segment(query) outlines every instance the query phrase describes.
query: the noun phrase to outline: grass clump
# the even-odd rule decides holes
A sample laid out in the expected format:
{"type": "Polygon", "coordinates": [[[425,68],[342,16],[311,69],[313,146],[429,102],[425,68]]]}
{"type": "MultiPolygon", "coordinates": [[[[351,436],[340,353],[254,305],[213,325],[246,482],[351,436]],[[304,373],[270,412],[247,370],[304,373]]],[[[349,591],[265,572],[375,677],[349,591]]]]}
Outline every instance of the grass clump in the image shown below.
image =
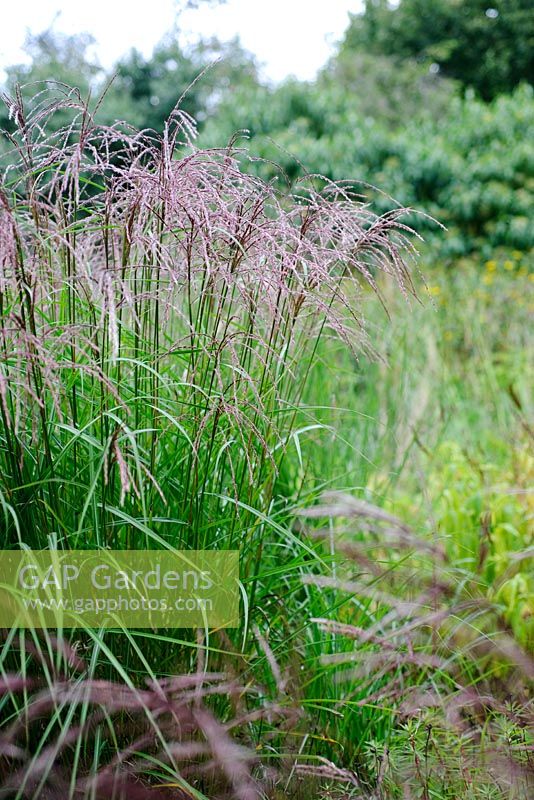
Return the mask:
{"type": "MultiPolygon", "coordinates": [[[[355,354],[368,346],[359,303],[363,282],[378,292],[377,272],[388,272],[405,294],[415,293],[407,261],[415,254],[401,209],[378,217],[346,187],[313,177],[290,198],[240,169],[241,154],[232,148],[197,150],[193,120],[179,110],[173,112],[161,137],[124,126],[100,127],[76,92],[59,86],[24,105],[20,92],[6,100],[14,130],[0,189],[1,282],[0,287],[0,483],[2,547],[7,548],[240,548],[245,602],[242,629],[229,639],[205,631],[196,638],[179,632],[80,632],[75,651],[66,637],[14,641],[15,631],[9,632],[2,653],[4,719],[7,723],[5,793],[21,797],[67,791],[64,771],[74,758],[68,796],[124,796],[139,770],[125,763],[133,746],[158,762],[180,796],[183,769],[174,757],[180,746],[164,720],[181,718],[165,686],[179,672],[206,671],[208,662],[241,672],[254,686],[259,673],[266,683],[246,705],[252,716],[244,721],[249,745],[263,729],[265,698],[281,695],[285,680],[261,628],[288,628],[288,608],[303,609],[310,595],[300,581],[301,574],[325,562],[322,550],[291,530],[290,515],[299,499],[287,461],[303,466],[300,437],[321,423],[299,424],[301,399],[321,338],[330,332],[355,354]],[[47,125],[56,114],[68,123],[49,134],[47,125]],[[79,649],[86,654],[72,675],[71,655],[79,649]],[[86,756],[96,735],[94,761],[86,756]],[[58,734],[58,746],[50,750],[49,737],[58,734]],[[140,714],[141,724],[125,721],[140,714]],[[144,737],[157,737],[153,748],[144,737]]],[[[205,739],[210,728],[232,796],[257,796],[248,766],[238,770],[208,718],[189,727],[205,739]]],[[[308,640],[289,627],[299,669],[308,640]]],[[[229,731],[236,711],[223,702],[215,704],[229,731]]],[[[274,727],[274,753],[287,738],[274,727]]],[[[285,693],[284,706],[298,707],[298,689],[293,697],[285,693]]],[[[197,702],[220,691],[200,687],[197,702]]],[[[197,762],[204,751],[193,746],[188,755],[197,762]]]]}
{"type": "Polygon", "coordinates": [[[355,349],[365,341],[355,295],[361,278],[376,288],[375,270],[390,271],[404,291],[414,291],[404,255],[411,250],[400,211],[379,218],[341,187],[328,183],[319,191],[311,184],[291,200],[278,196],[271,185],[244,174],[232,149],[201,151],[194,148],[194,123],[176,110],[158,142],[153,135],[95,126],[89,110],[71,92],[64,98],[37,97],[28,112],[19,95],[7,103],[19,130],[10,137],[16,147],[3,178],[0,222],[2,241],[1,331],[2,465],[5,544],[44,546],[53,535],[61,546],[148,546],[162,540],[173,546],[222,548],[243,544],[243,558],[254,562],[261,539],[262,517],[278,503],[277,474],[286,449],[295,438],[295,413],[320,335],[329,328],[355,349]],[[66,106],[72,117],[71,125],[47,138],[47,120],[66,106]],[[187,154],[175,157],[178,143],[188,146],[187,154]]]}

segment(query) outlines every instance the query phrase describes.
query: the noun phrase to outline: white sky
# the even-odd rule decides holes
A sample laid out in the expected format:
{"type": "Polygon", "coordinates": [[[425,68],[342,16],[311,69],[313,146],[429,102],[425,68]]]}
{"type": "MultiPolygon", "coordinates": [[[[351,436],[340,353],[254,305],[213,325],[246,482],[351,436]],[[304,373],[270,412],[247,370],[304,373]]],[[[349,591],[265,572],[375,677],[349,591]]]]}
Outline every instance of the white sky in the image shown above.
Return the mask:
{"type": "MultiPolygon", "coordinates": [[[[348,12],[361,9],[361,0],[228,0],[224,5],[212,7],[207,4],[196,9],[183,12],[179,28],[186,39],[214,36],[227,40],[238,34],[245,48],[253,52],[264,66],[264,76],[277,81],[292,73],[302,79],[311,78],[328,57],[333,43],[341,37],[348,23],[348,12]]],[[[0,78],[4,67],[23,60],[22,47],[28,30],[36,34],[54,23],[55,30],[71,34],[84,31],[91,33],[97,41],[97,52],[101,65],[107,67],[133,46],[147,55],[166,32],[172,29],[176,19],[176,0],[138,0],[139,6],[132,0],[34,0],[3,0],[4,9],[0,14],[0,78]]]]}

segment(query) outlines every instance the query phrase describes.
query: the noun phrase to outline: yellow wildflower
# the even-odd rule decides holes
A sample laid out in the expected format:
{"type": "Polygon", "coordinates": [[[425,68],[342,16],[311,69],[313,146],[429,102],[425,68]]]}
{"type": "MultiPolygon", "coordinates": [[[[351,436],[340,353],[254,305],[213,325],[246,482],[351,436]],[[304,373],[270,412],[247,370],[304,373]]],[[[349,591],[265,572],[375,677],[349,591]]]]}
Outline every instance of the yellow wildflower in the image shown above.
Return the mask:
{"type": "Polygon", "coordinates": [[[512,257],[516,260],[520,261],[523,255],[523,253],[522,252],[518,250],[514,250],[512,253],[512,257]]]}
{"type": "Polygon", "coordinates": [[[496,271],[497,267],[497,262],[494,260],[488,260],[485,265],[487,270],[490,272],[496,271]]]}
{"type": "Polygon", "coordinates": [[[441,290],[440,286],[436,285],[434,285],[428,287],[428,294],[432,296],[438,296],[441,294],[441,290]]]}
{"type": "Polygon", "coordinates": [[[493,276],[492,274],[488,274],[483,276],[482,281],[485,285],[491,285],[493,282],[493,276]]]}

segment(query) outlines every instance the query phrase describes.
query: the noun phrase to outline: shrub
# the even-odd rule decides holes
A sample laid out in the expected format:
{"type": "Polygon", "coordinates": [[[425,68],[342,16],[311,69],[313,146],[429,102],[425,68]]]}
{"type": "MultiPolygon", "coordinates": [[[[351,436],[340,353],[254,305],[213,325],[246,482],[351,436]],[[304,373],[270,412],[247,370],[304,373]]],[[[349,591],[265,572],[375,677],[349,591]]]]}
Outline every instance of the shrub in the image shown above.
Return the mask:
{"type": "Polygon", "coordinates": [[[527,224],[533,213],[534,149],[527,133],[533,124],[534,104],[532,87],[524,85],[509,96],[500,96],[491,104],[471,98],[448,97],[436,113],[430,113],[426,102],[407,119],[400,119],[394,124],[377,108],[375,113],[361,111],[357,92],[343,92],[327,82],[322,88],[294,85],[244,95],[239,103],[223,101],[215,119],[208,121],[203,137],[208,144],[229,137],[238,129],[246,128],[252,131],[251,151],[266,160],[251,166],[266,177],[278,174],[271,162],[280,163],[291,182],[308,169],[334,179],[353,178],[359,190],[374,200],[382,213],[393,207],[390,194],[406,207],[421,208],[449,228],[446,234],[423,217],[410,220],[442,254],[454,256],[478,250],[489,254],[494,247],[505,246],[525,250],[534,247],[532,227],[527,224]],[[300,113],[286,114],[288,95],[294,96],[298,91],[301,97],[300,113]],[[387,191],[388,195],[372,192],[362,181],[387,191]],[[319,130],[315,122],[318,116],[329,122],[319,130]]]}

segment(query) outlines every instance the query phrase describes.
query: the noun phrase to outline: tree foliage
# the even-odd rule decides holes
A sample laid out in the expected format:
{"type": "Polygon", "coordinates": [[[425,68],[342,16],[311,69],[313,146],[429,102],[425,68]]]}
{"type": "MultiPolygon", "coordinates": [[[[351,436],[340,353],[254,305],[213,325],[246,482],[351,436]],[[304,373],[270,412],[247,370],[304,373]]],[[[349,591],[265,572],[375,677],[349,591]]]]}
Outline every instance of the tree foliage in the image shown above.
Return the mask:
{"type": "Polygon", "coordinates": [[[534,145],[525,133],[534,127],[534,94],[530,86],[519,87],[510,95],[502,95],[490,103],[470,98],[452,97],[439,115],[422,109],[410,119],[402,118],[394,126],[389,118],[361,114],[357,97],[294,82],[277,88],[245,93],[221,103],[215,118],[209,120],[202,137],[207,144],[214,145],[229,139],[239,127],[250,128],[250,149],[265,160],[255,165],[265,177],[280,173],[270,165],[281,164],[290,183],[299,178],[307,170],[337,180],[348,177],[364,183],[361,189],[383,210],[393,207],[389,194],[403,205],[426,211],[448,227],[446,236],[425,218],[414,219],[414,224],[425,231],[425,238],[437,237],[435,244],[452,255],[500,246],[508,246],[526,250],[534,246],[534,234],[531,223],[534,212],[534,145]],[[372,192],[365,183],[384,189],[387,194],[372,192]]]}
{"type": "Polygon", "coordinates": [[[201,122],[222,95],[237,84],[244,85],[256,78],[256,67],[253,58],[235,41],[225,44],[212,40],[187,49],[182,48],[173,36],[169,36],[158,45],[151,57],[146,58],[135,49],[117,63],[115,77],[104,107],[106,114],[112,118],[126,118],[140,128],[161,131],[165,121],[179,100],[180,107],[201,122]]]}
{"type": "MultiPolygon", "coordinates": [[[[162,131],[164,122],[179,101],[181,108],[202,122],[221,97],[237,85],[243,86],[256,80],[256,65],[252,56],[246,52],[236,40],[223,44],[216,40],[204,41],[186,48],[180,46],[174,34],[170,34],[157,45],[152,55],[147,57],[134,48],[122,58],[108,75],[90,54],[94,39],[87,34],[65,35],[49,29],[36,36],[30,35],[25,43],[26,62],[8,67],[5,88],[8,94],[13,94],[16,86],[21,86],[23,95],[29,99],[52,82],[76,88],[84,99],[92,92],[97,95],[110,83],[100,110],[100,120],[106,122],[122,119],[139,128],[162,131]]],[[[0,112],[0,127],[10,127],[4,108],[0,112]]],[[[56,124],[65,124],[64,113],[56,124]]]]}
{"type": "MultiPolygon", "coordinates": [[[[165,120],[177,103],[198,121],[204,146],[221,147],[246,128],[252,153],[266,160],[242,163],[244,167],[271,179],[275,171],[270,162],[281,163],[290,185],[307,170],[336,180],[348,177],[383,189],[389,196],[362,188],[383,211],[391,207],[390,194],[402,204],[426,211],[448,226],[448,235],[439,234],[439,245],[454,253],[505,245],[524,250],[534,246],[531,220],[534,209],[534,148],[527,133],[534,125],[534,99],[531,86],[523,86],[490,102],[467,95],[458,97],[457,82],[443,76],[447,69],[429,71],[428,60],[438,58],[435,50],[418,60],[408,56],[407,43],[454,8],[456,17],[464,18],[462,9],[483,8],[472,0],[438,0],[432,4],[403,0],[396,10],[381,2],[368,2],[364,15],[354,19],[342,46],[313,82],[286,81],[275,87],[260,80],[254,59],[235,41],[224,45],[214,40],[183,48],[174,34],[169,34],[148,58],[134,49],[116,64],[113,78],[98,112],[99,122],[110,123],[121,119],[138,128],[161,131],[165,120]],[[383,55],[393,30],[404,19],[396,45],[397,56],[383,55]],[[418,24],[408,16],[420,8],[418,24]]],[[[54,80],[77,86],[83,98],[91,91],[98,97],[109,78],[91,56],[91,38],[84,35],[66,37],[49,31],[27,40],[28,63],[9,68],[6,89],[12,95],[16,83],[23,84],[23,95],[31,96],[44,87],[38,82],[54,80]]],[[[497,17],[480,12],[476,18],[484,27],[508,18],[508,11],[521,5],[520,0],[512,0],[497,17]]],[[[527,23],[522,31],[510,36],[519,57],[529,32],[527,23]]],[[[467,49],[467,21],[456,33],[467,49]]],[[[0,127],[14,126],[5,116],[0,127]]],[[[424,231],[427,237],[437,230],[435,226],[424,231]]],[[[425,228],[424,217],[413,222],[425,228]]],[[[56,119],[65,124],[63,111],[56,119]]]]}
{"type": "Polygon", "coordinates": [[[406,59],[416,59],[473,88],[485,99],[490,99],[502,92],[510,91],[521,81],[534,82],[534,17],[531,0],[412,0],[403,0],[395,6],[385,0],[366,0],[364,13],[354,16],[342,46],[344,57],[360,51],[406,59]]]}

